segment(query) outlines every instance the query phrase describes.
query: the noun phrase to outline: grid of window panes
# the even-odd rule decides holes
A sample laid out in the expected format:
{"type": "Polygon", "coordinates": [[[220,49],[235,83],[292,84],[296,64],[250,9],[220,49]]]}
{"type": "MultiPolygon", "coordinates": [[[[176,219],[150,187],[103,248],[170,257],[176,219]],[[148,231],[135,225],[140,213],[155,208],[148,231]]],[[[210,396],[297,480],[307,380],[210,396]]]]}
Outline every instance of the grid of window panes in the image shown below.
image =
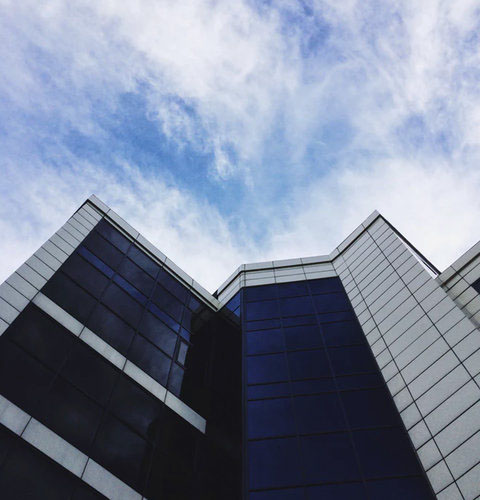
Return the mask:
{"type": "MultiPolygon", "coordinates": [[[[45,286],[42,292],[191,407],[208,419],[207,435],[201,433],[88,345],[33,304],[28,305],[0,338],[0,394],[29,414],[140,493],[150,499],[237,498],[240,490],[241,410],[241,337],[239,329],[205,307],[186,289],[106,221],[102,221],[45,286]]],[[[0,489],[2,498],[22,498],[22,488],[29,488],[29,499],[57,498],[70,498],[62,484],[68,483],[72,490],[78,487],[65,469],[46,467],[50,459],[33,451],[18,438],[12,439],[6,429],[0,425],[0,489]],[[51,495],[44,496],[47,478],[52,479],[51,495]],[[14,485],[23,474],[29,476],[29,483],[14,485]]],[[[82,488],[73,498],[98,498],[95,492],[82,488]]]]}
{"type": "MultiPolygon", "coordinates": [[[[103,219],[44,287],[42,292],[162,385],[175,394],[183,398],[182,387],[188,353],[192,346],[192,324],[202,305],[185,286],[181,284],[104,219],[103,219]]],[[[193,399],[185,402],[201,413],[200,401],[193,399]]]]}
{"type": "Polygon", "coordinates": [[[244,289],[242,315],[244,338],[244,364],[246,391],[247,476],[249,500],[344,499],[431,499],[432,493],[374,359],[339,279],[323,279],[253,287],[244,289]]]}

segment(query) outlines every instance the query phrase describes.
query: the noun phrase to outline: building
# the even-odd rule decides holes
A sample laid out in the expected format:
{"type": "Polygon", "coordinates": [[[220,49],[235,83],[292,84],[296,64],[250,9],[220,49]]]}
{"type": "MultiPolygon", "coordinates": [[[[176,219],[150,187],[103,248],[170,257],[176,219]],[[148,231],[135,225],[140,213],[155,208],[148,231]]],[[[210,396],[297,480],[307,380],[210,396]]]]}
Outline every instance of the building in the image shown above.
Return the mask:
{"type": "Polygon", "coordinates": [[[329,255],[241,265],[212,296],[94,195],[61,228],[0,287],[0,490],[2,499],[243,499],[255,500],[376,499],[480,499],[480,287],[480,244],[475,246],[441,273],[376,211],[329,255]]]}

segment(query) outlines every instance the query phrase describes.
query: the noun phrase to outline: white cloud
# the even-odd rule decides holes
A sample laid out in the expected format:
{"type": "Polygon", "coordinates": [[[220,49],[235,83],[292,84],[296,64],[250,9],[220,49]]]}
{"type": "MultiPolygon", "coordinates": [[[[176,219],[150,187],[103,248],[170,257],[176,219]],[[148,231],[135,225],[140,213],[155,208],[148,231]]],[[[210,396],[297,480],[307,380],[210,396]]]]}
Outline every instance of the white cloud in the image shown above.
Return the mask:
{"type": "Polygon", "coordinates": [[[4,276],[36,249],[92,191],[99,195],[197,280],[213,290],[240,262],[328,252],[376,207],[441,268],[479,237],[474,226],[479,217],[480,97],[479,6],[475,0],[414,2],[316,1],[310,9],[290,0],[257,9],[243,0],[225,2],[200,0],[118,2],[105,0],[50,1],[46,2],[0,0],[0,104],[8,110],[3,128],[1,221],[4,276]],[[254,242],[253,231],[244,229],[238,237],[216,200],[199,200],[194,185],[188,193],[154,173],[145,174],[119,157],[112,167],[75,158],[61,143],[62,133],[74,128],[101,141],[107,136],[95,114],[101,106],[107,114],[118,110],[118,97],[127,92],[141,92],[148,103],[148,115],[175,144],[213,153],[212,176],[220,183],[240,178],[248,187],[241,211],[250,208],[251,219],[245,228],[261,225],[265,238],[254,242]],[[409,121],[417,118],[419,130],[409,121]]]}

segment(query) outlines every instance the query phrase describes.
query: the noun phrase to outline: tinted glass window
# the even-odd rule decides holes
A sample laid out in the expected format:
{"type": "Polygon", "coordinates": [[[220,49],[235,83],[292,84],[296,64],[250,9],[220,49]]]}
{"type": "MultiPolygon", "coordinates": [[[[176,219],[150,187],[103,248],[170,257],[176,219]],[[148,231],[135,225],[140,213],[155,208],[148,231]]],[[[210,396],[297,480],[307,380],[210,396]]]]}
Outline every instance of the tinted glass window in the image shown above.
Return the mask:
{"type": "Polygon", "coordinates": [[[338,395],[335,393],[325,393],[325,394],[309,396],[298,396],[294,398],[295,413],[298,420],[299,432],[305,434],[343,430],[347,427],[344,419],[338,395]]]}
{"type": "Polygon", "coordinates": [[[100,427],[96,437],[92,452],[92,456],[97,461],[102,464],[115,475],[137,490],[142,491],[146,480],[151,453],[151,449],[147,442],[114,417],[107,417],[100,427]]]}
{"type": "Polygon", "coordinates": [[[139,249],[133,244],[128,251],[128,257],[132,260],[140,267],[154,278],[156,277],[160,268],[159,265],[146,255],[139,249]]]}
{"type": "Polygon", "coordinates": [[[281,310],[283,316],[288,316],[309,315],[314,313],[312,301],[308,295],[304,297],[296,297],[284,298],[280,300],[280,304],[281,310]]]}
{"type": "Polygon", "coordinates": [[[87,324],[90,329],[120,352],[125,355],[127,351],[135,332],[134,329],[118,316],[102,304],[98,304],[94,310],[87,324]]]}
{"type": "Polygon", "coordinates": [[[61,364],[65,359],[69,348],[74,337],[66,329],[51,318],[34,305],[30,303],[6,331],[5,336],[13,340],[52,369],[58,370],[61,364]]]}
{"type": "Polygon", "coordinates": [[[123,260],[118,269],[118,272],[141,292],[147,297],[149,296],[154,284],[153,278],[134,263],[128,258],[123,260]]]}
{"type": "Polygon", "coordinates": [[[58,271],[46,284],[41,291],[58,305],[64,309],[82,323],[85,323],[89,315],[95,304],[96,299],[85,291],[64,274],[58,271]]]}
{"type": "Polygon", "coordinates": [[[123,253],[97,233],[92,231],[81,244],[98,257],[110,267],[114,269],[119,265],[123,257],[123,253]]]}
{"type": "Polygon", "coordinates": [[[103,218],[96,226],[96,230],[106,239],[114,245],[120,250],[124,253],[127,251],[130,245],[130,241],[125,237],[109,223],[103,218]]]}
{"type": "Polygon", "coordinates": [[[248,446],[249,450],[249,469],[250,485],[252,489],[261,488],[289,486],[301,483],[302,479],[301,469],[298,458],[298,443],[296,438],[284,438],[282,439],[272,439],[260,441],[251,441],[248,446]]]}
{"type": "Polygon", "coordinates": [[[283,351],[285,347],[283,335],[280,329],[276,329],[272,330],[263,330],[247,333],[246,339],[247,347],[247,354],[258,354],[283,351]]]}
{"type": "Polygon", "coordinates": [[[289,352],[288,355],[289,366],[292,379],[302,379],[323,377],[327,377],[331,376],[331,373],[325,351],[323,350],[289,352]]]}
{"type": "Polygon", "coordinates": [[[248,372],[248,383],[266,383],[287,380],[288,376],[286,361],[284,354],[275,354],[271,355],[266,355],[249,357],[247,360],[248,372]]]}
{"type": "Polygon", "coordinates": [[[94,402],[70,384],[60,379],[57,379],[47,394],[42,400],[40,404],[40,420],[62,437],[70,443],[85,452],[88,450],[100,421],[101,413],[101,407],[94,402]]]}
{"type": "Polygon", "coordinates": [[[119,372],[99,354],[82,342],[77,341],[74,346],[62,371],[62,375],[79,389],[101,404],[105,404],[107,401],[119,372]]]}
{"type": "Polygon", "coordinates": [[[117,285],[115,283],[111,283],[102,298],[102,301],[122,318],[135,328],[138,323],[142,313],[142,306],[131,297],[117,285]]]}
{"type": "Polygon", "coordinates": [[[147,311],[146,311],[143,316],[139,329],[142,334],[158,347],[171,356],[173,356],[177,339],[177,335],[164,323],[153,314],[147,311]]]}
{"type": "Polygon", "coordinates": [[[277,317],[279,313],[278,308],[278,302],[275,300],[265,300],[267,301],[249,303],[248,306],[246,316],[247,321],[265,319],[270,318],[277,317]]]}
{"type": "Polygon", "coordinates": [[[171,359],[164,354],[158,349],[142,337],[137,335],[134,340],[129,355],[129,359],[165,387],[166,385],[171,362],[171,359]]]}
{"type": "Polygon", "coordinates": [[[358,323],[353,321],[346,322],[328,323],[322,325],[322,330],[326,344],[332,346],[337,346],[361,343],[365,342],[365,337],[358,323]]]}
{"type": "Polygon", "coordinates": [[[290,397],[280,399],[271,399],[260,401],[250,401],[248,404],[248,437],[252,438],[271,437],[295,434],[295,425],[292,405],[290,397]]]}
{"type": "Polygon", "coordinates": [[[79,255],[74,252],[62,267],[62,271],[66,273],[70,277],[77,283],[87,290],[89,293],[98,298],[102,293],[109,281],[108,277],[94,267],[79,255]]]}
{"type": "Polygon", "coordinates": [[[304,467],[306,475],[306,479],[308,483],[316,483],[326,481],[343,481],[356,480],[360,479],[360,473],[356,462],[353,448],[347,433],[337,433],[315,436],[301,437],[304,467]]]}
{"type": "Polygon", "coordinates": [[[318,326],[314,325],[305,325],[303,326],[284,328],[286,345],[287,349],[305,349],[322,347],[323,343],[318,326]]]}

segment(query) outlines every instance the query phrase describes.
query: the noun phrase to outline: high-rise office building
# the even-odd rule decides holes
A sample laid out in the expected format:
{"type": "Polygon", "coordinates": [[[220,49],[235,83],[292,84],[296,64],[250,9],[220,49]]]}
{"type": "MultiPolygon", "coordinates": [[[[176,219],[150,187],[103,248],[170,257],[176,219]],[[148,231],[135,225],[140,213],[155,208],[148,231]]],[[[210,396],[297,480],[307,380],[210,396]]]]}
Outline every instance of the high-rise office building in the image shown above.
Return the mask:
{"type": "Polygon", "coordinates": [[[376,211],[329,255],[241,265],[212,296],[94,195],[60,229],[0,287],[0,498],[5,499],[245,499],[254,500],[379,499],[472,499],[480,497],[480,291],[480,243],[441,273],[376,211]]]}

